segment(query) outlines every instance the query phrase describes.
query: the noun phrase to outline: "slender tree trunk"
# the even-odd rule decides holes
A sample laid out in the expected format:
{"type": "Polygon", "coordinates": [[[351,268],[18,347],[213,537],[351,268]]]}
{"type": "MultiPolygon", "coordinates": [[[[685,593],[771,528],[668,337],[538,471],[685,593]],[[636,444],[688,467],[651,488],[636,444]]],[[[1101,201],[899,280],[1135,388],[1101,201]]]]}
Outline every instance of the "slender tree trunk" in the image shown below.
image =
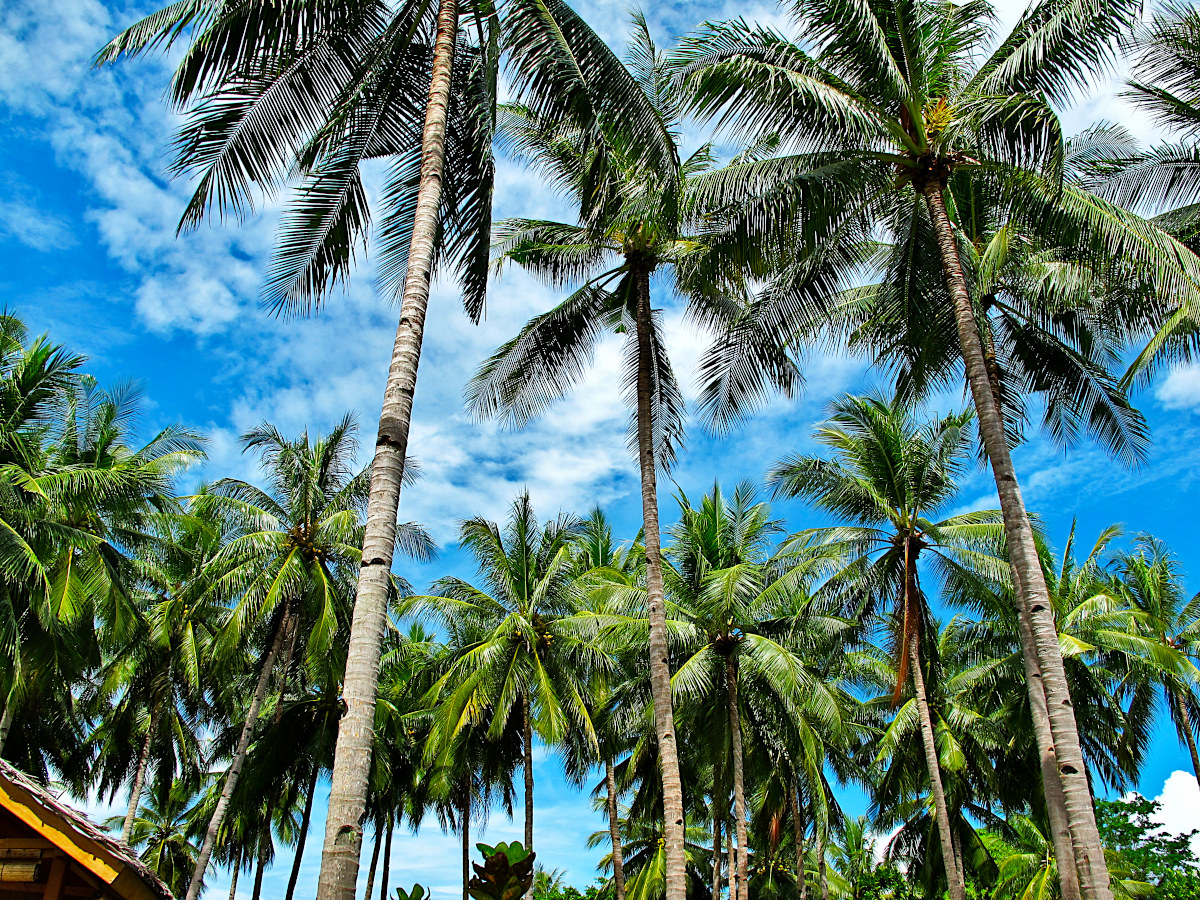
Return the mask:
{"type": "Polygon", "coordinates": [[[730,900],[746,900],[748,881],[748,850],[743,751],[738,694],[738,670],[736,657],[731,653],[726,659],[726,679],[732,747],[734,802],[737,844],[737,877],[738,894],[730,900]]]}
{"type": "Polygon", "coordinates": [[[236,862],[232,872],[230,889],[229,892],[229,900],[235,900],[241,862],[239,858],[236,862]]]}
{"type": "Polygon", "coordinates": [[[387,819],[387,827],[384,851],[384,856],[380,884],[379,900],[387,900],[388,892],[390,869],[390,862],[392,847],[392,843],[394,828],[394,821],[390,813],[387,819]]]}
{"type": "Polygon", "coordinates": [[[317,897],[321,900],[354,900],[362,839],[362,827],[371,763],[379,665],[395,539],[398,506],[429,293],[443,179],[445,136],[458,17],[457,0],[439,0],[430,87],[422,137],[422,164],[400,312],[375,445],[362,558],[351,628],[343,696],[347,709],[339,725],[317,897]]]}
{"type": "Polygon", "coordinates": [[[383,836],[382,831],[382,822],[376,822],[375,838],[364,896],[364,900],[372,900],[377,868],[383,836]]]}
{"type": "Polygon", "coordinates": [[[819,832],[817,840],[818,868],[818,875],[821,898],[821,900],[829,900],[830,894],[826,857],[826,833],[823,827],[819,832]]]}
{"type": "Polygon", "coordinates": [[[460,818],[462,853],[463,900],[470,900],[469,894],[470,868],[470,794],[469,787],[466,796],[460,807],[460,818]]]}
{"type": "Polygon", "coordinates": [[[158,721],[158,703],[152,709],[147,734],[141,749],[133,783],[131,789],[129,803],[122,830],[121,841],[128,845],[144,785],[154,735],[158,721]]]}
{"type": "Polygon", "coordinates": [[[1178,712],[1179,730],[1185,738],[1191,757],[1194,775],[1200,780],[1200,754],[1198,754],[1197,746],[1186,704],[1180,692],[1174,691],[1173,696],[1178,712]]]}
{"type": "MultiPolygon", "coordinates": [[[[1061,900],[1081,900],[1081,892],[1075,860],[1077,854],[1069,824],[1062,784],[1059,774],[1041,669],[1028,606],[1020,601],[1022,594],[1016,570],[1012,569],[1017,610],[1019,642],[1021,648],[1044,795],[1059,879],[1061,900]]],[[[997,412],[1003,425],[1004,413],[1002,403],[1001,376],[989,336],[989,346],[984,348],[989,381],[997,412]]]]}
{"type": "Polygon", "coordinates": [[[807,890],[805,882],[805,856],[804,852],[805,836],[805,830],[800,803],[798,799],[799,793],[798,786],[793,775],[789,780],[788,791],[789,789],[788,803],[793,822],[793,826],[796,860],[796,881],[798,893],[800,900],[807,900],[807,890]]]}
{"type": "Polygon", "coordinates": [[[302,859],[306,845],[307,835],[309,830],[314,797],[316,790],[320,770],[320,766],[314,762],[308,786],[296,848],[286,893],[285,900],[293,900],[300,872],[302,859]]]}
{"type": "Polygon", "coordinates": [[[612,850],[614,887],[616,900],[625,900],[625,884],[623,864],[623,855],[618,804],[617,799],[617,790],[614,767],[610,761],[605,760],[605,770],[607,797],[607,807],[612,850]]]}
{"type": "Polygon", "coordinates": [[[649,661],[655,725],[663,787],[665,872],[665,900],[686,900],[687,875],[684,836],[683,798],[673,711],[666,631],[666,621],[657,499],[657,478],[654,441],[653,402],[652,314],[650,302],[649,266],[638,260],[634,273],[637,296],[636,334],[637,344],[637,431],[644,528],[649,629],[649,661]]]}
{"type": "Polygon", "coordinates": [[[525,850],[533,850],[534,808],[534,781],[532,747],[532,727],[530,703],[526,695],[522,698],[523,716],[523,752],[525,817],[524,828],[525,850]]]}
{"type": "Polygon", "coordinates": [[[271,824],[274,806],[273,802],[269,801],[266,810],[266,815],[263,829],[259,836],[258,845],[258,856],[251,900],[260,900],[262,893],[262,886],[264,874],[269,861],[272,845],[271,824]]]}
{"type": "Polygon", "coordinates": [[[224,784],[216,807],[207,827],[205,836],[187,892],[186,900],[196,900],[202,887],[202,883],[232,796],[242,769],[262,704],[266,695],[272,673],[288,628],[290,614],[285,612],[284,619],[277,629],[270,649],[262,664],[258,680],[233,759],[226,773],[224,784]]]}
{"type": "Polygon", "coordinates": [[[14,712],[16,689],[22,675],[23,661],[18,654],[16,669],[12,675],[13,683],[5,699],[3,712],[0,716],[0,754],[2,754],[14,720],[14,712]]]}
{"type": "Polygon", "coordinates": [[[1078,853],[1076,863],[1083,895],[1090,900],[1112,900],[1112,890],[1099,834],[1054,619],[1030,523],[1013,466],[1002,421],[994,404],[972,305],[943,194],[944,185],[938,177],[929,177],[921,186],[937,240],[947,286],[954,307],[963,359],[979,422],[979,428],[994,475],[1001,506],[1012,568],[1016,576],[1018,602],[1027,606],[1031,616],[1058,765],[1073,841],[1078,853]]]}
{"type": "MultiPolygon", "coordinates": [[[[956,858],[949,815],[940,768],[935,737],[921,661],[919,624],[907,627],[908,652],[921,733],[931,791],[934,802],[936,822],[943,855],[943,861],[951,900],[965,900],[965,889],[956,858]]],[[[919,616],[916,612],[919,602],[915,580],[915,557],[911,538],[905,541],[905,558],[904,610],[906,618],[918,624],[919,616]]]]}
{"type": "Polygon", "coordinates": [[[730,820],[726,828],[727,840],[726,869],[727,875],[729,900],[734,900],[738,891],[737,852],[736,843],[733,836],[734,829],[730,820]]]}
{"type": "Polygon", "coordinates": [[[713,866],[711,897],[715,900],[720,900],[721,895],[722,873],[722,819],[717,812],[717,801],[714,796],[713,807],[713,845],[712,850],[713,866]]]}

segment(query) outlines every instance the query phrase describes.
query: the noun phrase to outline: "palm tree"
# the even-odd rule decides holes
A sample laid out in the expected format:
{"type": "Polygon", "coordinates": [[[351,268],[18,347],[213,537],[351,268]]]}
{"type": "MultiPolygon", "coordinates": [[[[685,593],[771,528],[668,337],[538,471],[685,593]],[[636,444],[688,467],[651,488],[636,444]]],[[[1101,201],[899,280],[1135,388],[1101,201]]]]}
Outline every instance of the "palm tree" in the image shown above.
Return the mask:
{"type": "MultiPolygon", "coordinates": [[[[187,898],[195,900],[258,723],[259,713],[277,669],[285,687],[299,648],[310,662],[325,657],[347,629],[349,602],[361,558],[360,546],[368,488],[368,474],[350,469],[356,449],[354,421],[347,415],[327,436],[310,439],[307,431],[291,441],[267,423],[242,436],[245,450],[259,453],[268,484],[265,490],[240,480],[221,479],[195,501],[198,513],[223,518],[233,533],[211,565],[212,591],[235,601],[217,639],[217,654],[239,651],[247,644],[255,648],[256,680],[245,709],[244,721],[224,779],[221,794],[207,828],[187,898]]],[[[399,549],[420,558],[430,558],[434,545],[419,527],[399,525],[394,536],[399,549]]],[[[392,579],[393,598],[402,592],[392,579]]]]}
{"type": "MultiPolygon", "coordinates": [[[[693,318],[703,323],[729,315],[745,292],[744,272],[765,266],[767,253],[758,251],[760,231],[773,228],[771,220],[704,202],[707,181],[716,176],[712,147],[705,145],[685,160],[678,153],[679,110],[664,57],[658,51],[642,16],[636,15],[624,76],[637,93],[599,81],[588,89],[590,121],[564,123],[538,109],[512,104],[502,110],[500,134],[516,154],[535,166],[578,207],[577,223],[516,219],[497,225],[497,254],[557,288],[576,281],[584,283],[554,309],[533,319],[482,366],[466,390],[469,405],[478,416],[502,416],[509,424],[522,425],[560,397],[580,379],[597,344],[608,331],[625,333],[625,393],[635,412],[629,440],[637,454],[641,482],[651,683],[666,807],[668,900],[682,900],[684,887],[683,810],[667,651],[662,552],[657,500],[657,471],[670,465],[683,437],[683,401],[664,345],[661,320],[651,301],[651,278],[657,272],[668,272],[693,318]],[[643,133],[636,142],[624,130],[633,122],[643,133]],[[648,155],[646,146],[666,148],[648,155]]],[[[597,46],[605,71],[621,65],[611,50],[597,46]]]]}
{"type": "MultiPolygon", "coordinates": [[[[195,810],[196,796],[182,782],[174,785],[161,798],[154,798],[147,804],[138,808],[130,833],[128,844],[139,852],[139,856],[163,881],[174,894],[185,891],[194,870],[198,849],[191,839],[190,831],[195,810]]],[[[105,824],[112,828],[121,823],[121,819],[114,819],[105,824]]]]}
{"type": "Polygon", "coordinates": [[[770,557],[770,542],[783,528],[770,517],[770,507],[756,500],[754,486],[742,482],[728,500],[717,485],[695,508],[680,494],[680,520],[672,529],[666,585],[672,604],[679,649],[673,688],[681,706],[726,711],[727,723],[718,723],[722,752],[728,732],[737,848],[737,870],[730,873],[732,897],[744,899],[749,888],[748,839],[748,810],[744,770],[743,737],[762,721],[780,718],[806,723],[830,741],[845,738],[847,697],[810,665],[807,651],[814,649],[803,632],[831,625],[804,605],[811,567],[796,559],[770,557]]]}
{"type": "Polygon", "coordinates": [[[438,618],[450,631],[453,661],[428,693],[430,702],[437,705],[429,755],[434,761],[450,751],[466,727],[487,724],[488,738],[498,740],[513,719],[519,720],[523,741],[525,820],[524,847],[533,848],[533,734],[550,745],[560,743],[573,728],[583,732],[594,747],[597,740],[586,697],[590,672],[608,666],[607,656],[593,643],[586,617],[578,617],[571,542],[579,522],[566,514],[539,526],[527,492],[515,499],[505,528],[479,517],[462,523],[459,541],[474,557],[487,586],[482,588],[452,576],[436,582],[437,595],[413,598],[412,610],[438,618]]]}
{"type": "MultiPolygon", "coordinates": [[[[810,200],[805,235],[835,239],[806,241],[794,269],[795,280],[754,313],[770,332],[792,333],[796,320],[813,311],[812,298],[828,295],[828,283],[863,262],[864,237],[889,220],[898,190],[906,203],[923,206],[927,230],[919,251],[939,256],[946,296],[985,446],[999,492],[1022,614],[1030,618],[1030,637],[1023,650],[1039,667],[1029,686],[1044,685],[1054,749],[1085,891],[1089,897],[1108,898],[1108,881],[1067,687],[1031,528],[1009,452],[1003,419],[994,402],[986,358],[957,237],[958,208],[949,208],[947,186],[958,171],[989,178],[1042,227],[1075,233],[1099,265],[1146,265],[1164,273],[1162,305],[1194,307],[1195,259],[1163,232],[1102,202],[1078,202],[1061,190],[1062,130],[1050,104],[1068,99],[1110,58],[1114,39],[1133,25],[1139,7],[1121,0],[1044,0],[1029,8],[993,52],[988,52],[992,11],[986,3],[954,5],[927,0],[877,0],[855,6],[838,0],[799,0],[795,5],[811,54],[773,32],[737,24],[717,26],[693,40],[684,59],[692,106],[722,117],[742,138],[771,133],[800,155],[750,167],[741,181],[741,194],[770,179],[784,193],[803,193],[810,200]],[[836,250],[849,239],[859,250],[836,250]]],[[[743,355],[758,353],[752,340],[743,355]]],[[[771,340],[757,341],[774,352],[771,340]]]]}
{"type": "MultiPolygon", "coordinates": [[[[184,214],[183,226],[193,225],[214,208],[221,214],[252,210],[257,191],[279,189],[298,171],[306,177],[285,223],[265,299],[278,311],[311,311],[348,275],[369,231],[370,210],[360,171],[362,161],[383,158],[391,163],[378,242],[385,288],[402,302],[371,468],[371,487],[345,692],[348,711],[339,733],[320,881],[322,896],[353,900],[361,845],[361,822],[367,792],[374,707],[395,532],[430,285],[438,265],[458,275],[468,313],[477,320],[483,310],[494,168],[491,147],[500,44],[500,6],[478,1],[461,10],[458,0],[310,4],[301,0],[251,10],[215,0],[171,4],[125,30],[97,55],[97,64],[170,46],[190,29],[192,40],[172,82],[172,100],[196,115],[181,131],[176,172],[198,172],[198,189],[184,214]],[[458,28],[464,12],[473,28],[458,28]]],[[[628,74],[604,63],[603,43],[562,0],[506,0],[505,44],[521,95],[550,114],[592,124],[592,85],[605,85],[612,96],[635,96],[628,74]]],[[[608,125],[606,130],[651,154],[666,147],[646,142],[638,127],[650,119],[643,113],[608,125]]]]}
{"type": "Polygon", "coordinates": [[[876,399],[850,398],[835,403],[832,419],[817,431],[818,440],[834,449],[834,459],[812,456],[792,457],[776,465],[769,477],[778,495],[805,498],[854,525],[803,532],[795,539],[840,544],[847,556],[847,567],[826,583],[831,592],[843,594],[863,614],[871,614],[879,604],[895,598],[897,676],[893,702],[911,676],[950,895],[955,900],[964,898],[964,881],[956,866],[951,826],[925,680],[922,644],[929,645],[931,618],[918,575],[918,561],[927,550],[943,579],[973,581],[975,567],[992,576],[1004,563],[985,549],[996,537],[999,516],[990,512],[960,514],[935,522],[933,517],[957,498],[957,478],[968,460],[967,413],[953,415],[920,426],[903,406],[876,399]]]}
{"type": "Polygon", "coordinates": [[[1145,692],[1154,682],[1160,688],[1180,740],[1188,747],[1195,775],[1200,778],[1200,755],[1197,750],[1196,736],[1200,727],[1200,697],[1196,688],[1200,678],[1192,661],[1200,654],[1200,594],[1185,600],[1179,563],[1163,543],[1149,536],[1143,536],[1134,550],[1118,555],[1115,561],[1117,585],[1121,598],[1140,614],[1138,628],[1155,646],[1159,653],[1129,654],[1132,688],[1135,693],[1145,692]],[[1161,660],[1162,651],[1170,651],[1184,658],[1161,660]]]}

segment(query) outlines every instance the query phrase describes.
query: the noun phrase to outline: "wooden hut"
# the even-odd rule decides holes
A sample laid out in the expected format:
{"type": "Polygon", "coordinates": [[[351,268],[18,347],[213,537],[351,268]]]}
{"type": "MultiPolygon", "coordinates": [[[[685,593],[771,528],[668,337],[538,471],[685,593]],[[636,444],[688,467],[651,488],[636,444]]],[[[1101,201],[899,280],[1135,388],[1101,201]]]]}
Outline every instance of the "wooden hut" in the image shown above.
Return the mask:
{"type": "Polygon", "coordinates": [[[0,900],[63,900],[67,898],[91,898],[95,900],[175,900],[168,888],[126,845],[100,829],[86,817],[55,798],[47,790],[4,761],[0,759],[0,900]]]}

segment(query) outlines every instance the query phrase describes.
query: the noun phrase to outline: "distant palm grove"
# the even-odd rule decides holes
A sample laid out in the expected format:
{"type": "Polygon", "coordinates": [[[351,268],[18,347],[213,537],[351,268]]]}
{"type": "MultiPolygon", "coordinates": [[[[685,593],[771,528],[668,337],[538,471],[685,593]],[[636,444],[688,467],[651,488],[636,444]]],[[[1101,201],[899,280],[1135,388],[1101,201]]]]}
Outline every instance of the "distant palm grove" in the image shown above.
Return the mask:
{"type": "Polygon", "coordinates": [[[1188,836],[1158,831],[1155,803],[1129,794],[1163,736],[1178,738],[1200,775],[1200,598],[1185,591],[1183,563],[1155,536],[1096,521],[1049,535],[1025,504],[1011,450],[1035,435],[1064,450],[1095,441],[1118,468],[1146,465],[1152,435],[1130,396],[1200,350],[1200,11],[1172,3],[1147,13],[1135,0],[1039,0],[1004,32],[986,0],[788,0],[778,30],[743,20],[705,22],[666,48],[634,11],[627,48],[615,50],[562,0],[178,0],[98,47],[96,66],[171,51],[170,102],[182,115],[171,171],[195,186],[179,227],[250,214],[265,197],[283,198],[277,245],[262,291],[270,315],[319,315],[367,255],[399,318],[377,429],[363,442],[352,413],[324,432],[283,433],[268,421],[243,435],[247,479],[205,469],[205,437],[181,426],[143,435],[136,387],[99,384],[71,349],[31,334],[13,309],[0,322],[0,755],[33,777],[128,809],[109,823],[183,900],[197,900],[219,866],[256,900],[279,850],[290,847],[286,900],[313,896],[299,878],[305,854],[320,858],[319,900],[422,898],[391,847],[397,829],[443,829],[461,839],[462,900],[803,900],[1200,898],[1200,861],[1188,836]],[[603,509],[535,509],[524,491],[495,522],[482,514],[456,523],[477,574],[410,584],[405,566],[437,559],[427,527],[397,515],[422,449],[408,438],[432,281],[453,282],[471,319],[482,318],[490,280],[517,265],[559,297],[472,369],[464,409],[520,428],[584,383],[601,341],[620,342],[630,450],[640,473],[641,529],[616,535],[603,509]],[[760,482],[715,483],[701,496],[659,490],[691,427],[725,434],[767,399],[799,393],[813,352],[846,353],[872,362],[878,387],[833,401],[808,453],[784,446],[760,482]],[[535,840],[534,751],[540,744],[602,816],[595,884],[571,888],[535,840]],[[1059,114],[1122,64],[1126,96],[1175,138],[1148,148],[1110,122],[1067,135],[1059,114]],[[561,199],[565,221],[491,216],[499,155],[531,168],[561,199]],[[674,306],[709,340],[694,372],[676,372],[662,311],[674,306]],[[521,845],[475,846],[489,812],[524,821],[521,845]],[[961,487],[981,467],[994,474],[994,508],[975,508],[961,487]],[[803,501],[823,524],[796,531],[770,505],[803,501]],[[848,787],[869,798],[863,817],[842,808],[848,787]],[[696,382],[699,401],[686,410],[682,378],[696,382]]]}

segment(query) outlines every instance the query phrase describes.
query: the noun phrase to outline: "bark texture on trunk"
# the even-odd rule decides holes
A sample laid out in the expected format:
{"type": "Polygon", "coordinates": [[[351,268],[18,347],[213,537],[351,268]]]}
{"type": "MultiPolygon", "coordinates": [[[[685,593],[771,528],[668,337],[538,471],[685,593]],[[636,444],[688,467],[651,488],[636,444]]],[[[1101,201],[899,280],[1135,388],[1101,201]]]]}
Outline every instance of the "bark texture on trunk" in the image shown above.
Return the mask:
{"type": "Polygon", "coordinates": [[[430,87],[422,137],[422,165],[399,319],[386,386],[371,471],[370,488],[361,566],[350,632],[344,691],[346,711],[339,724],[317,896],[321,900],[354,900],[362,840],[362,829],[372,752],[379,665],[397,523],[397,514],[428,301],[443,179],[445,136],[458,17],[457,0],[439,0],[430,87]]]}
{"type": "Polygon", "coordinates": [[[920,186],[935,233],[948,291],[953,304],[964,365],[978,417],[980,431],[997,486],[1019,602],[1029,608],[1069,824],[1077,853],[1076,864],[1083,896],[1089,900],[1112,900],[1112,889],[1095,818],[1093,805],[1055,624],[1029,518],[1019,488],[1002,421],[994,403],[973,308],[946,207],[943,181],[931,176],[920,186]]]}
{"type": "Polygon", "coordinates": [[[610,761],[605,760],[605,772],[607,796],[606,800],[612,849],[613,869],[613,877],[616,900],[625,900],[625,885],[623,863],[623,855],[618,804],[617,799],[617,790],[614,767],[610,761]]]}
{"type": "Polygon", "coordinates": [[[726,829],[727,839],[726,868],[730,900],[735,896],[737,889],[738,876],[737,875],[737,863],[736,854],[737,850],[733,836],[732,822],[729,822],[726,829]]]}
{"type": "MultiPolygon", "coordinates": [[[[1058,768],[1041,670],[1028,607],[1018,599],[1018,632],[1026,680],[1044,795],[1059,879],[1061,900],[1082,900],[1075,859],[1077,854],[1072,837],[1058,768]]],[[[997,413],[1003,426],[1004,412],[1002,403],[1001,374],[993,352],[987,353],[985,348],[988,376],[997,413]]],[[[1020,598],[1022,591],[1014,568],[1014,596],[1020,598]]]]}
{"type": "Polygon", "coordinates": [[[714,797],[713,832],[713,842],[712,849],[713,869],[711,895],[714,900],[720,900],[722,879],[722,821],[716,812],[716,801],[714,797]]]}
{"type": "MultiPolygon", "coordinates": [[[[534,782],[532,748],[532,729],[530,704],[527,696],[523,696],[522,700],[523,714],[523,751],[525,819],[524,826],[525,850],[533,850],[534,808],[534,782]]],[[[532,882],[524,897],[532,898],[533,894],[532,882]]]]}
{"type": "Polygon", "coordinates": [[[390,871],[390,860],[392,848],[392,842],[394,827],[394,821],[390,814],[387,820],[387,827],[384,850],[384,855],[380,883],[379,900],[387,900],[390,871]]]}
{"type": "Polygon", "coordinates": [[[1191,721],[1183,698],[1177,690],[1173,696],[1178,711],[1179,729],[1185,739],[1190,753],[1194,775],[1200,780],[1200,759],[1191,721]]]}
{"type": "Polygon", "coordinates": [[[793,830],[796,859],[796,881],[798,893],[800,900],[807,900],[807,891],[805,881],[805,860],[804,855],[805,827],[800,806],[798,786],[794,777],[789,779],[788,794],[788,804],[793,823],[793,830]]]}
{"type": "Polygon", "coordinates": [[[226,773],[224,784],[216,807],[206,829],[205,836],[186,895],[186,900],[196,900],[202,887],[202,883],[232,796],[245,761],[249,745],[274,668],[288,629],[290,615],[285,612],[284,619],[278,626],[270,649],[262,664],[258,680],[234,756],[226,773]]]}
{"type": "Polygon", "coordinates": [[[471,875],[470,860],[470,799],[468,790],[467,799],[462,804],[460,810],[460,822],[462,853],[463,900],[470,900],[469,893],[469,883],[471,875]]]}
{"type": "Polygon", "coordinates": [[[830,894],[826,857],[826,836],[824,830],[820,831],[817,842],[818,866],[818,875],[820,892],[822,900],[829,900],[830,894]]]}
{"type": "MultiPolygon", "coordinates": [[[[965,890],[955,851],[931,715],[921,661],[919,627],[912,627],[908,634],[908,653],[923,746],[946,876],[951,900],[965,900],[965,890]]],[[[904,607],[907,619],[920,620],[914,612],[919,602],[915,581],[916,557],[912,552],[911,539],[905,543],[905,566],[904,607]]]]}
{"type": "Polygon", "coordinates": [[[377,868],[383,838],[381,822],[376,822],[376,829],[375,838],[364,895],[365,900],[372,900],[377,868]]]}
{"type": "Polygon", "coordinates": [[[263,878],[271,857],[272,841],[271,823],[274,809],[274,803],[269,801],[266,810],[266,815],[263,830],[259,833],[258,846],[258,856],[252,893],[252,900],[261,900],[263,878]]]}
{"type": "Polygon", "coordinates": [[[285,900],[293,900],[298,880],[308,832],[310,825],[313,802],[320,770],[319,764],[314,763],[308,784],[308,788],[302,815],[301,825],[285,898],[285,900]]]}
{"type": "Polygon", "coordinates": [[[746,900],[748,880],[748,853],[743,750],[740,723],[740,714],[738,694],[738,673],[736,657],[731,653],[726,659],[726,682],[731,733],[735,823],[737,843],[737,894],[729,900],[746,900]]]}
{"type": "Polygon", "coordinates": [[[121,841],[128,845],[137,811],[144,786],[145,778],[158,719],[158,707],[155,703],[148,725],[147,735],[142,745],[132,787],[126,816],[122,827],[121,841]]]}
{"type": "Polygon", "coordinates": [[[230,889],[229,894],[229,900],[235,900],[239,873],[241,865],[240,858],[235,865],[232,872],[230,889]]]}
{"type": "Polygon", "coordinates": [[[663,787],[666,900],[686,900],[686,867],[683,800],[673,711],[666,629],[666,621],[657,497],[657,477],[653,438],[652,385],[653,361],[651,351],[652,318],[648,266],[638,263],[634,272],[637,295],[636,335],[637,345],[637,431],[644,529],[649,629],[649,660],[655,725],[663,787]]]}

